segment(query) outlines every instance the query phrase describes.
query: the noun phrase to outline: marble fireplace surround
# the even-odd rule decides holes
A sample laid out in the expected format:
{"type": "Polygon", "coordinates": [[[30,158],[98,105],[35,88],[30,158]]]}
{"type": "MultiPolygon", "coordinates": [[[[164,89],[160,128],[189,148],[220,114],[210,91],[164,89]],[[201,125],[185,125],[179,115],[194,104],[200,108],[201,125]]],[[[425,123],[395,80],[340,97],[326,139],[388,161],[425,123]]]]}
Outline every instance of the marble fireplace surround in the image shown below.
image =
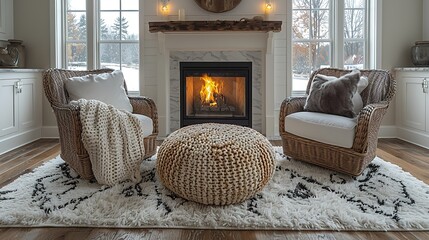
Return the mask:
{"type": "Polygon", "coordinates": [[[170,129],[170,133],[180,128],[180,101],[179,96],[181,91],[180,86],[180,62],[252,62],[252,77],[251,82],[252,90],[252,128],[262,133],[262,62],[261,51],[245,51],[176,51],[170,52],[170,129]]]}
{"type": "Polygon", "coordinates": [[[201,62],[208,61],[214,62],[219,61],[241,61],[252,62],[252,128],[268,136],[274,136],[274,93],[274,71],[273,32],[245,31],[241,32],[218,31],[214,32],[158,32],[158,43],[157,70],[158,84],[157,93],[158,97],[157,102],[159,125],[159,136],[164,137],[180,127],[179,120],[180,116],[179,107],[179,84],[180,75],[179,64],[182,61],[190,62],[195,61],[201,62]]]}

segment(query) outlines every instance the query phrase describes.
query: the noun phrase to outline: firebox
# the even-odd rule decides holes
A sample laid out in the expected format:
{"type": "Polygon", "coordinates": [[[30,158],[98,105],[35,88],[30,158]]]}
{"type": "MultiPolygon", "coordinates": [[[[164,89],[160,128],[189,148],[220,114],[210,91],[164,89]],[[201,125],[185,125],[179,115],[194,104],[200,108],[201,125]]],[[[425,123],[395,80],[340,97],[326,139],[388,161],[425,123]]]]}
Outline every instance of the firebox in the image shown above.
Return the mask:
{"type": "Polygon", "coordinates": [[[251,117],[251,84],[252,62],[180,62],[180,127],[201,123],[224,123],[233,124],[250,127],[252,126],[251,117]]]}

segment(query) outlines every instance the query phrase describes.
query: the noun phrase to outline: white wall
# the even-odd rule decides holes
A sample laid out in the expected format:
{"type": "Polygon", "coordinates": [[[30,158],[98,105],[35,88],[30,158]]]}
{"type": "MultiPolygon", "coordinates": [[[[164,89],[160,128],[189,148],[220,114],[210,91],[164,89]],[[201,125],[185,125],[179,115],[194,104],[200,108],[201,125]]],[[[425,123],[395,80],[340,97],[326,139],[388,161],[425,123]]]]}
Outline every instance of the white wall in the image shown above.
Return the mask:
{"type": "MultiPolygon", "coordinates": [[[[383,19],[382,30],[382,68],[385,69],[390,70],[396,67],[412,66],[411,57],[411,48],[417,40],[422,39],[422,4],[423,0],[409,0],[405,1],[401,0],[383,0],[382,19],[383,19]]],[[[393,101],[388,111],[383,120],[382,125],[387,126],[392,126],[396,124],[395,117],[395,103],[393,101]]],[[[425,12],[429,12],[428,8],[425,12]]]]}
{"type": "Polygon", "coordinates": [[[15,38],[25,41],[23,43],[26,49],[26,64],[28,68],[47,68],[50,64],[50,32],[49,26],[50,22],[49,5],[49,0],[39,0],[35,1],[29,0],[14,0],[14,28],[15,38]]]}
{"type": "MultiPolygon", "coordinates": [[[[15,38],[22,40],[25,47],[26,55],[26,67],[29,68],[45,69],[50,67],[50,11],[49,13],[50,5],[50,0],[39,0],[35,1],[29,0],[14,0],[14,26],[15,38]]],[[[56,120],[49,104],[45,97],[43,97],[43,126],[56,126],[56,120]]]]}
{"type": "MultiPolygon", "coordinates": [[[[423,39],[423,14],[425,18],[425,28],[428,28],[428,19],[429,13],[428,0],[383,0],[382,49],[382,67],[386,69],[411,65],[410,54],[410,48],[416,40],[423,39]]],[[[14,18],[15,38],[23,40],[28,53],[27,68],[46,68],[50,66],[49,57],[50,52],[49,23],[49,0],[14,0],[14,18]]],[[[172,0],[172,14],[176,15],[179,8],[186,9],[186,19],[236,19],[240,17],[249,17],[262,12],[262,5],[256,4],[263,1],[251,1],[245,0],[235,9],[229,12],[217,14],[207,12],[201,9],[191,0],[172,0]]],[[[283,32],[276,40],[276,67],[277,71],[275,78],[278,85],[285,84],[277,90],[275,103],[277,107],[286,91],[285,77],[282,69],[286,67],[286,50],[285,41],[281,38],[287,38],[283,32]]],[[[156,47],[153,34],[146,34],[144,46],[148,50],[144,52],[145,72],[143,83],[146,87],[143,92],[151,97],[155,85],[153,73],[145,70],[155,67],[151,56],[156,55],[152,51],[156,51],[156,47]]],[[[149,20],[162,20],[162,16],[157,16],[156,0],[145,0],[145,28],[149,20]]],[[[43,123],[45,127],[55,125],[55,119],[50,111],[50,106],[45,104],[43,123]]],[[[392,106],[382,125],[395,125],[393,106],[392,106]]],[[[281,14],[286,8],[277,8],[277,14],[273,15],[273,20],[279,20],[286,19],[285,15],[281,14]]],[[[275,0],[275,3],[285,4],[283,0],[275,0]]],[[[428,40],[427,31],[424,40],[428,40]]],[[[178,16],[170,16],[173,18],[178,16]]]]}
{"type": "Polygon", "coordinates": [[[423,40],[429,40],[429,0],[423,0],[423,6],[422,10],[423,20],[423,40]]]}
{"type": "Polygon", "coordinates": [[[10,39],[14,38],[14,30],[13,21],[9,21],[9,19],[13,19],[13,4],[14,6],[13,0],[1,0],[0,5],[0,12],[1,18],[0,16],[0,21],[2,21],[0,24],[0,47],[6,47],[8,43],[7,40],[10,39]]]}
{"type": "MultiPolygon", "coordinates": [[[[382,47],[382,67],[388,69],[404,66],[412,66],[410,48],[414,45],[415,41],[422,39],[422,16],[423,0],[409,0],[405,1],[401,0],[383,0],[383,6],[382,47]]],[[[426,10],[429,14],[429,9],[426,10]]]]}

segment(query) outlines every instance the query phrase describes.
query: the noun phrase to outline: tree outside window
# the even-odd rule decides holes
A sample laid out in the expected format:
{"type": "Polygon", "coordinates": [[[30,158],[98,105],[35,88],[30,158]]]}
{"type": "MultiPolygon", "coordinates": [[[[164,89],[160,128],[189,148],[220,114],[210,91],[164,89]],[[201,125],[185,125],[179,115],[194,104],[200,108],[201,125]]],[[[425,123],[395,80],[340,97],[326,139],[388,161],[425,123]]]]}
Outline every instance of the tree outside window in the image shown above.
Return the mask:
{"type": "Polygon", "coordinates": [[[67,31],[65,39],[65,52],[66,60],[65,64],[68,69],[86,69],[90,66],[95,66],[95,68],[104,68],[121,69],[124,73],[127,85],[129,91],[139,91],[139,0],[98,0],[94,7],[94,11],[90,12],[86,10],[87,1],[91,2],[94,0],[67,0],[66,13],[66,19],[67,31]],[[95,15],[100,17],[92,24],[87,21],[87,16],[93,16],[95,15]],[[96,36],[93,43],[87,41],[89,35],[96,36]],[[93,63],[89,64],[87,59],[93,59],[93,63]],[[96,56],[90,55],[96,53],[96,56]]]}
{"type": "Polygon", "coordinates": [[[86,19],[86,12],[78,7],[70,4],[68,4],[67,12],[66,17],[66,29],[67,27],[66,36],[66,65],[68,69],[86,69],[87,65],[87,45],[86,40],[87,36],[86,19]]]}
{"type": "Polygon", "coordinates": [[[366,4],[364,0],[345,0],[344,21],[344,67],[351,69],[355,68],[362,69],[365,65],[365,48],[366,30],[365,32],[366,24],[366,4]]]}
{"type": "Polygon", "coordinates": [[[366,35],[366,16],[367,8],[365,0],[292,0],[292,73],[293,77],[292,86],[292,91],[297,92],[301,92],[305,91],[310,74],[315,70],[324,67],[336,67],[352,69],[355,68],[364,68],[366,61],[365,47],[366,35]],[[343,51],[334,51],[339,47],[337,42],[333,40],[342,35],[343,51]],[[340,10],[345,17],[340,21],[334,19],[340,10]],[[338,1],[342,1],[341,8],[332,8],[338,1]],[[343,28],[336,27],[334,23],[343,24],[343,28]],[[339,33],[334,34],[334,29],[341,29],[339,33]],[[341,66],[334,66],[333,62],[338,62],[341,66]]]}

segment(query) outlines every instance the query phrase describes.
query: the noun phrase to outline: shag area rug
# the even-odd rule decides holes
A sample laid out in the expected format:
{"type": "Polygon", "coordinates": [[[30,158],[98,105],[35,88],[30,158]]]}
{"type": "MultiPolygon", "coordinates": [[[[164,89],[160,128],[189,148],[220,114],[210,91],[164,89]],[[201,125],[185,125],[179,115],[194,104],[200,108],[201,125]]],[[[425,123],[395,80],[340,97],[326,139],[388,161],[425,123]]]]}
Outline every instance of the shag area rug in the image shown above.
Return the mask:
{"type": "Polygon", "coordinates": [[[169,228],[265,229],[362,230],[429,230],[429,187],[397,166],[376,158],[360,177],[350,177],[298,161],[290,159],[283,155],[281,147],[275,147],[276,155],[276,168],[273,178],[261,192],[241,204],[220,207],[203,205],[182,199],[167,189],[159,182],[155,168],[156,156],[143,162],[140,169],[144,180],[137,184],[126,182],[110,187],[80,179],[59,156],[30,173],[23,175],[12,183],[0,189],[0,225],[4,227],[19,226],[74,226],[137,228],[169,228]]]}

